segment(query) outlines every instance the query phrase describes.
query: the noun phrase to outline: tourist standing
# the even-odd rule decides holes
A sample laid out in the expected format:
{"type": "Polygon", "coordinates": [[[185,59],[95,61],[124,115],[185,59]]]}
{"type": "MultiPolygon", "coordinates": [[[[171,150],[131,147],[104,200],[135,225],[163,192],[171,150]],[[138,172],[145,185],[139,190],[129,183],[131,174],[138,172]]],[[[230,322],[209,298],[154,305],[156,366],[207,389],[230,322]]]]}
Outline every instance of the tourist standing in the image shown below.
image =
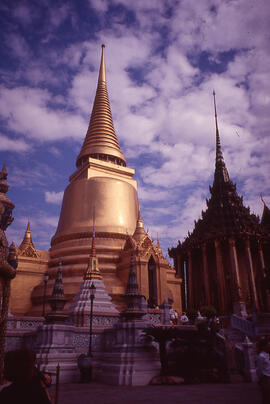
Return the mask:
{"type": "Polygon", "coordinates": [[[186,324],[190,321],[189,320],[185,312],[183,312],[180,318],[181,324],[186,324]]]}

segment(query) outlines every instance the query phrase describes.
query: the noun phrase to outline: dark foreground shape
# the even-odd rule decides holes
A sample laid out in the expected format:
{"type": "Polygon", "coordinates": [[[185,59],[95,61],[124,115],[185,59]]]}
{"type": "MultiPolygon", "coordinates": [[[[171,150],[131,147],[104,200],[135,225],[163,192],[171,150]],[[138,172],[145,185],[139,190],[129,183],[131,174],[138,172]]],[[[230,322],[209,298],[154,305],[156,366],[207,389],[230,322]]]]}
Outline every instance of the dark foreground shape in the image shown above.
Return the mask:
{"type": "Polygon", "coordinates": [[[237,404],[241,403],[250,404],[261,404],[261,396],[257,383],[221,384],[211,384],[179,385],[143,386],[138,387],[116,386],[103,385],[93,382],[90,384],[66,384],[60,386],[59,403],[64,404],[72,404],[76,403],[85,404],[114,404],[120,402],[124,402],[130,404],[158,404],[162,403],[169,404],[189,404],[193,403],[200,404],[237,404]]]}

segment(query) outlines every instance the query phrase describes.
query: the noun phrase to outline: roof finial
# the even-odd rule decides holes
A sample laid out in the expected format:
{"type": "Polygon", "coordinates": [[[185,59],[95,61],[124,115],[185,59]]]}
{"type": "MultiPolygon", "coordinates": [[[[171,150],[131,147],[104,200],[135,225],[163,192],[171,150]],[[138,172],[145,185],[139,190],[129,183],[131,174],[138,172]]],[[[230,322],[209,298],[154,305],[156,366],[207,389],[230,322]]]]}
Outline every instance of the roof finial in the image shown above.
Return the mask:
{"type": "Polygon", "coordinates": [[[216,100],[215,96],[216,94],[214,90],[213,89],[214,107],[215,117],[216,135],[216,159],[218,160],[222,159],[223,161],[223,156],[222,156],[220,140],[218,125],[217,117],[216,100]]]}
{"type": "Polygon", "coordinates": [[[266,204],[263,198],[262,193],[260,195],[262,201],[265,206],[266,206],[266,204]]]}
{"type": "Polygon", "coordinates": [[[7,171],[6,164],[5,161],[2,168],[2,172],[4,176],[5,174],[5,179],[7,179],[7,173],[8,175],[7,171]]]}
{"type": "Polygon", "coordinates": [[[217,115],[216,100],[215,96],[216,94],[214,90],[213,89],[214,107],[215,116],[216,136],[216,163],[215,161],[216,168],[215,173],[215,177],[218,178],[223,181],[227,182],[229,181],[229,177],[228,172],[225,165],[221,148],[221,144],[220,139],[218,126],[217,115]]]}
{"type": "Polygon", "coordinates": [[[34,244],[32,240],[30,224],[30,217],[29,215],[27,226],[25,233],[24,238],[19,248],[23,254],[24,251],[29,254],[31,251],[31,254],[35,254],[36,250],[34,244]],[[30,251],[29,249],[30,247],[30,251]]]}
{"type": "Polygon", "coordinates": [[[95,237],[95,206],[93,209],[93,224],[92,237],[92,241],[91,250],[89,254],[88,263],[86,271],[84,278],[85,280],[90,279],[101,279],[102,277],[99,270],[98,265],[98,259],[96,256],[95,237]]]}
{"type": "Polygon", "coordinates": [[[30,231],[30,215],[29,215],[27,227],[27,230],[25,231],[30,231]]]}
{"type": "Polygon", "coordinates": [[[105,51],[105,46],[106,45],[102,44],[102,51],[100,67],[98,80],[99,82],[101,81],[106,82],[106,78],[105,63],[105,54],[104,49],[105,51]]]}
{"type": "Polygon", "coordinates": [[[144,228],[143,222],[141,217],[140,208],[138,212],[138,217],[135,231],[133,235],[133,238],[138,242],[142,240],[145,236],[146,234],[144,228]]]}

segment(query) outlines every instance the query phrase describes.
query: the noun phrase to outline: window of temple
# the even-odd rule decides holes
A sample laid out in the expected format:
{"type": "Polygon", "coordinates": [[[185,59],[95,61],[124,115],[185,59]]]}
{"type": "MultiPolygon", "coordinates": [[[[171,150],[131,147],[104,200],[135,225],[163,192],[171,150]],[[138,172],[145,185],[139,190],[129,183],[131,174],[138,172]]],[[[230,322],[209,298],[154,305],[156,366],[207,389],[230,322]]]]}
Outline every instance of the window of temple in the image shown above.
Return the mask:
{"type": "Polygon", "coordinates": [[[148,274],[149,292],[149,296],[148,305],[150,308],[154,308],[156,307],[158,303],[157,298],[157,283],[156,266],[155,259],[154,261],[153,256],[151,256],[148,262],[148,274]]]}

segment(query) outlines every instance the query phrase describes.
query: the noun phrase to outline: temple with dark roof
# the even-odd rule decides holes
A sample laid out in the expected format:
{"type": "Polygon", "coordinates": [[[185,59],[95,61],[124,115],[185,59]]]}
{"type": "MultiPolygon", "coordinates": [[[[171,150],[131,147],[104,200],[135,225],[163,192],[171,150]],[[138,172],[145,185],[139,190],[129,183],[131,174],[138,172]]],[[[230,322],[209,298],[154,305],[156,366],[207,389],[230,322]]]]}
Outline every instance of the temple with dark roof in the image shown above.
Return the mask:
{"type": "Polygon", "coordinates": [[[261,312],[269,311],[269,289],[268,291],[270,260],[270,212],[265,203],[261,224],[258,217],[250,212],[250,209],[243,204],[243,198],[237,194],[236,186],[230,179],[222,153],[217,117],[215,94],[214,91],[214,103],[216,134],[216,154],[214,178],[213,184],[210,188],[210,198],[206,200],[207,209],[202,212],[202,216],[195,224],[193,231],[189,233],[185,240],[176,247],[169,250],[170,256],[174,259],[175,267],[179,275],[184,279],[182,293],[184,307],[199,309],[203,305],[211,305],[215,307],[220,315],[238,314],[245,317],[254,307],[261,312]]]}

